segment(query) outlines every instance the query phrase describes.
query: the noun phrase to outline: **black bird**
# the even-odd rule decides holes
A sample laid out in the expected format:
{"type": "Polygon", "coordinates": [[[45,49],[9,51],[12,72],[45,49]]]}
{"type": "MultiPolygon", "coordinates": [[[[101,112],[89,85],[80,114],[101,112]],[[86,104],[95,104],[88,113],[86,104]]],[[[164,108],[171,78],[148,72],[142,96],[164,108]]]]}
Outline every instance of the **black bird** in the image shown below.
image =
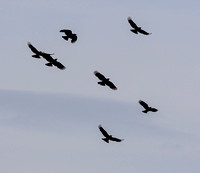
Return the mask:
{"type": "Polygon", "coordinates": [[[94,71],[94,74],[97,78],[98,76],[98,79],[102,81],[98,82],[99,85],[105,86],[106,85],[110,87],[111,89],[116,90],[117,90],[117,87],[111,82],[109,78],[104,78],[106,77],[97,71],[94,71]]]}
{"type": "Polygon", "coordinates": [[[55,66],[62,70],[66,69],[65,68],[65,66],[61,64],[61,63],[56,60],[58,59],[53,59],[51,55],[54,55],[52,54],[47,53],[40,51],[38,51],[32,44],[28,42],[28,45],[30,49],[31,49],[33,53],[34,53],[36,54],[31,56],[35,58],[40,58],[42,57],[48,61],[48,63],[44,65],[50,66],[54,65],[55,66]]]}
{"type": "Polygon", "coordinates": [[[62,70],[66,69],[65,68],[65,66],[61,64],[61,63],[56,60],[58,59],[53,59],[51,55],[53,54],[49,54],[47,53],[41,52],[41,56],[49,62],[44,65],[49,66],[53,66],[53,65],[62,70]]]}
{"type": "Polygon", "coordinates": [[[101,133],[106,137],[101,139],[103,140],[108,143],[109,143],[109,140],[117,142],[120,142],[124,140],[125,139],[120,139],[113,137],[111,136],[113,135],[110,135],[105,131],[101,125],[97,126],[100,128],[98,129],[102,132],[101,133]]]}
{"type": "Polygon", "coordinates": [[[75,43],[77,40],[77,35],[72,33],[72,31],[70,30],[62,29],[64,30],[60,30],[60,32],[64,32],[66,35],[67,36],[62,36],[62,38],[68,41],[69,38],[71,38],[71,43],[75,43]]]}
{"type": "Polygon", "coordinates": [[[35,58],[40,58],[41,52],[36,49],[29,41],[28,43],[27,43],[29,48],[30,48],[33,53],[34,53],[36,54],[31,56],[35,58]]]}
{"type": "Polygon", "coordinates": [[[159,111],[155,108],[149,107],[148,104],[141,100],[139,100],[140,105],[141,105],[146,109],[141,112],[146,113],[150,111],[155,112],[159,111]]]}
{"type": "Polygon", "coordinates": [[[135,24],[131,18],[132,17],[128,17],[128,21],[131,26],[133,29],[129,30],[136,34],[138,34],[138,32],[142,34],[147,35],[152,34],[150,33],[149,33],[141,29],[141,27],[139,27],[135,24]]]}

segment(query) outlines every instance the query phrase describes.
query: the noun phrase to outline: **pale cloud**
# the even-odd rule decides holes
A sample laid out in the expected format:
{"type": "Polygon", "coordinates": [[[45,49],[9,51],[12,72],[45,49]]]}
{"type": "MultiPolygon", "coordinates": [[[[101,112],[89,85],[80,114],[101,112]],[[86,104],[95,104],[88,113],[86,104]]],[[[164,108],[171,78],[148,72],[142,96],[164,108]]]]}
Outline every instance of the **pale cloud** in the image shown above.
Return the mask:
{"type": "MultiPolygon", "coordinates": [[[[199,164],[194,160],[199,159],[199,136],[197,132],[192,134],[179,131],[173,126],[169,126],[161,121],[158,122],[157,117],[163,116],[160,112],[144,115],[141,111],[139,104],[131,104],[110,100],[85,97],[80,97],[71,95],[51,94],[46,93],[10,91],[1,90],[1,109],[4,113],[1,117],[7,117],[9,110],[17,115],[9,118],[1,118],[0,126],[1,136],[0,134],[1,171],[9,173],[15,171],[16,173],[21,172],[48,172],[52,173],[57,170],[62,172],[69,171],[77,172],[84,171],[92,171],[101,172],[110,171],[121,172],[124,168],[128,172],[133,171],[138,172],[157,172],[162,171],[168,173],[173,170],[185,172],[190,168],[194,172],[198,170],[199,164]],[[125,138],[124,142],[118,143],[113,143],[108,144],[101,140],[102,136],[98,128],[98,124],[102,124],[107,131],[115,136],[125,138]],[[185,164],[188,162],[187,169],[185,164]]],[[[181,127],[187,124],[187,120],[181,122],[181,127]]]]}

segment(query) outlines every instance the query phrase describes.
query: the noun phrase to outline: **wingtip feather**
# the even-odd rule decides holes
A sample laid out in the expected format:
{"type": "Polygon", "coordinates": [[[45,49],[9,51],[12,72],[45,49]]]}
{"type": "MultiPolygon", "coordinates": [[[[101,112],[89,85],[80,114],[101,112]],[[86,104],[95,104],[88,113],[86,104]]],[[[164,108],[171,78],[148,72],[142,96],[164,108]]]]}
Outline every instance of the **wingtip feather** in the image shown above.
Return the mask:
{"type": "Polygon", "coordinates": [[[27,42],[27,44],[28,46],[33,45],[29,42],[27,42]]]}
{"type": "Polygon", "coordinates": [[[131,20],[132,20],[132,18],[130,16],[126,19],[131,20]]]}
{"type": "Polygon", "coordinates": [[[98,71],[94,71],[95,76],[97,73],[100,73],[98,71]]]}

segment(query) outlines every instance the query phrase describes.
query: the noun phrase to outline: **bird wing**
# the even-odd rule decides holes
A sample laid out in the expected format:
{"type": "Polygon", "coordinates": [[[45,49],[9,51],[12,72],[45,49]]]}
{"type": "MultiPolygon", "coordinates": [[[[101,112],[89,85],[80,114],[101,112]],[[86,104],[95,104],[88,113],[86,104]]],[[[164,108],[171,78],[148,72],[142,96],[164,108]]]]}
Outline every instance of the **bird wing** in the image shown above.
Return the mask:
{"type": "Polygon", "coordinates": [[[51,53],[40,52],[41,54],[41,56],[47,56],[54,55],[54,53],[50,54],[51,53]]]}
{"type": "Polygon", "coordinates": [[[94,71],[94,75],[99,78],[99,79],[103,81],[106,80],[105,76],[98,72],[99,71],[94,71]]]}
{"type": "Polygon", "coordinates": [[[66,67],[55,59],[52,63],[53,65],[62,70],[64,70],[66,67]]]}
{"type": "Polygon", "coordinates": [[[41,53],[29,42],[27,43],[29,48],[30,48],[33,53],[37,54],[41,53]]]}
{"type": "Polygon", "coordinates": [[[151,108],[152,113],[153,112],[157,112],[158,110],[155,108],[151,108]]]}
{"type": "Polygon", "coordinates": [[[75,34],[73,34],[71,41],[71,43],[75,43],[77,40],[77,35],[75,34]]]}
{"type": "Polygon", "coordinates": [[[114,138],[116,137],[111,137],[110,140],[114,141],[119,142],[123,141],[125,139],[114,138]]]}
{"type": "Polygon", "coordinates": [[[115,90],[117,90],[117,88],[111,81],[107,81],[106,84],[107,85],[112,89],[115,90]]]}
{"type": "Polygon", "coordinates": [[[109,134],[105,131],[101,125],[98,126],[98,127],[101,132],[106,138],[110,138],[109,134]]]}
{"type": "Polygon", "coordinates": [[[141,29],[137,31],[141,33],[143,33],[141,34],[148,35],[152,33],[149,33],[141,29]]]}
{"type": "Polygon", "coordinates": [[[129,18],[128,16],[128,21],[130,25],[134,28],[138,28],[138,27],[133,21],[130,16],[129,18]]]}
{"type": "Polygon", "coordinates": [[[148,104],[141,100],[139,100],[140,105],[141,105],[146,109],[150,108],[149,107],[148,104]]]}
{"type": "Polygon", "coordinates": [[[60,32],[64,32],[66,35],[71,34],[72,34],[72,31],[70,30],[62,29],[64,30],[60,30],[60,32]]]}

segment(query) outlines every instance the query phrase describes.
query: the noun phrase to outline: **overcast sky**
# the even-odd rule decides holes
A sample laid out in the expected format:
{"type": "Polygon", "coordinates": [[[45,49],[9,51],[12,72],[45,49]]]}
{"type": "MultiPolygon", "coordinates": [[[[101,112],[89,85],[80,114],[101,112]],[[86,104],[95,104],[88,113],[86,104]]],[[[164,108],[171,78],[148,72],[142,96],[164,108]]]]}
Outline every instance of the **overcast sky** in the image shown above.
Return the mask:
{"type": "Polygon", "coordinates": [[[37,0],[33,1],[23,0],[0,0],[1,37],[0,42],[1,52],[0,75],[1,82],[0,89],[1,115],[0,148],[1,154],[0,159],[4,166],[0,166],[1,172],[9,173],[38,172],[44,173],[63,172],[118,172],[153,173],[190,172],[194,173],[199,172],[200,167],[197,161],[200,159],[199,143],[200,119],[199,101],[200,93],[200,58],[199,47],[200,43],[199,0],[138,1],[130,0],[119,1],[63,0],[37,0]],[[65,70],[45,66],[45,59],[32,59],[32,53],[26,42],[30,42],[39,50],[54,54],[53,56],[66,66],[65,70]],[[101,123],[110,132],[127,139],[121,143],[107,145],[103,143],[97,127],[101,123]],[[97,84],[98,80],[93,73],[96,69],[110,79],[119,89],[114,91],[107,87],[103,87],[97,84]],[[73,44],[62,39],[61,29],[70,29],[79,36],[77,42],[73,44]],[[156,113],[143,116],[142,109],[137,102],[141,99],[160,110],[156,113]],[[136,24],[152,34],[147,36],[130,32],[131,28],[127,20],[130,15],[136,24]],[[53,111],[54,106],[60,111],[53,111]],[[81,113],[85,118],[79,119],[81,113]],[[72,158],[67,154],[74,153],[72,158]],[[60,119],[56,120],[55,114],[60,119]],[[70,130],[65,126],[66,122],[70,130]],[[70,108],[70,112],[66,111],[70,108]]]}

